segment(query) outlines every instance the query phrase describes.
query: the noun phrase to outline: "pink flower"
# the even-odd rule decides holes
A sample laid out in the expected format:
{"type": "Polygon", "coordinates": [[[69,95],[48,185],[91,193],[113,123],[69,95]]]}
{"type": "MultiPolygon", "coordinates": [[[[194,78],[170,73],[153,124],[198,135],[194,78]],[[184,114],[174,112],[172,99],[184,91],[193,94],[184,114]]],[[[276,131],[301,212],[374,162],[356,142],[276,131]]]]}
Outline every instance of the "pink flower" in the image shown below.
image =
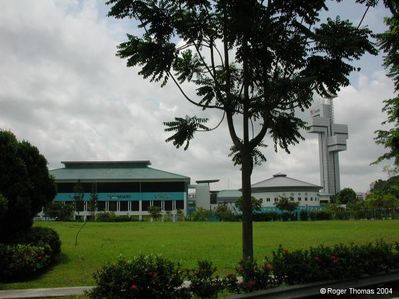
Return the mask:
{"type": "Polygon", "coordinates": [[[137,285],[133,283],[130,287],[131,290],[137,290],[138,288],[138,286],[137,285]]]}
{"type": "Polygon", "coordinates": [[[320,263],[321,261],[320,257],[318,256],[317,256],[313,259],[317,262],[320,263]]]}

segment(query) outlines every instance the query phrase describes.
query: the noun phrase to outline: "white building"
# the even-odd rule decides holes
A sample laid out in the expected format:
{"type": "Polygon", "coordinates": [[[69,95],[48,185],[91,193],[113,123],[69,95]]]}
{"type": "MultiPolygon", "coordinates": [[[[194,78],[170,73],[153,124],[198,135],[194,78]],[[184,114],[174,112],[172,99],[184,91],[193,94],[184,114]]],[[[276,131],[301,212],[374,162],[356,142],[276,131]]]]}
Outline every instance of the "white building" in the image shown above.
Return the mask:
{"type": "MultiPolygon", "coordinates": [[[[294,202],[299,202],[298,208],[302,209],[316,209],[320,208],[320,200],[324,200],[321,197],[319,192],[323,187],[289,177],[285,174],[279,173],[270,178],[251,185],[252,192],[252,196],[262,200],[262,208],[265,210],[276,210],[275,203],[282,197],[288,198],[294,202]]],[[[241,192],[236,190],[224,190],[219,192],[217,199],[219,204],[231,204],[237,200],[241,196],[241,192]]]]}
{"type": "Polygon", "coordinates": [[[251,186],[252,192],[252,196],[262,200],[262,207],[268,209],[275,209],[275,203],[282,197],[291,199],[289,200],[299,203],[298,207],[302,209],[307,208],[311,209],[320,207],[320,200],[319,191],[323,187],[289,177],[285,174],[280,173],[273,175],[273,177],[254,184],[251,186]]]}

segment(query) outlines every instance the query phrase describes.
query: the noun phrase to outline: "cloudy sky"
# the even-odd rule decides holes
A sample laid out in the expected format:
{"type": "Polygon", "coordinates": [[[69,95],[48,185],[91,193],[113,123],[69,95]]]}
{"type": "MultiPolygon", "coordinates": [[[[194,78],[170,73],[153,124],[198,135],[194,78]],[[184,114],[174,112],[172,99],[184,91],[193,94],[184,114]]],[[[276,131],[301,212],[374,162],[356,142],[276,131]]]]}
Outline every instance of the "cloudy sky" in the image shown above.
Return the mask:
{"type": "MultiPolygon", "coordinates": [[[[233,166],[228,154],[231,143],[225,123],[215,132],[198,134],[187,151],[175,149],[171,143],[164,143],[169,134],[164,132],[162,122],[170,120],[174,117],[194,114],[210,118],[210,123],[217,123],[221,115],[215,113],[205,114],[184,101],[175,86],[170,84],[163,88],[138,76],[136,69],[127,69],[126,62],[115,56],[116,46],[125,39],[125,33],[134,32],[135,28],[131,22],[106,18],[107,10],[104,1],[86,0],[1,0],[0,25],[0,128],[13,131],[19,139],[25,139],[36,145],[48,160],[50,169],[61,167],[60,161],[69,160],[151,160],[152,167],[189,176],[194,180],[219,178],[221,182],[214,185],[214,189],[240,188],[240,169],[233,166]]],[[[382,170],[383,165],[369,166],[385,150],[373,142],[374,132],[386,117],[381,111],[383,100],[392,96],[393,84],[386,76],[382,65],[382,57],[366,56],[356,64],[362,67],[361,71],[351,76],[351,86],[342,89],[334,103],[336,123],[349,124],[348,150],[340,153],[341,187],[353,187],[357,191],[366,191],[373,180],[388,177],[382,170]]],[[[284,172],[289,176],[320,185],[317,135],[305,133],[306,140],[291,149],[290,155],[280,151],[276,154],[268,138],[269,148],[264,152],[269,162],[254,170],[252,181],[256,182],[270,177],[276,172],[284,172]]],[[[329,15],[353,19],[357,24],[365,9],[346,0],[344,4],[331,6],[329,15]]],[[[382,6],[369,11],[363,24],[378,32],[384,31],[383,17],[389,14],[382,6]]]]}

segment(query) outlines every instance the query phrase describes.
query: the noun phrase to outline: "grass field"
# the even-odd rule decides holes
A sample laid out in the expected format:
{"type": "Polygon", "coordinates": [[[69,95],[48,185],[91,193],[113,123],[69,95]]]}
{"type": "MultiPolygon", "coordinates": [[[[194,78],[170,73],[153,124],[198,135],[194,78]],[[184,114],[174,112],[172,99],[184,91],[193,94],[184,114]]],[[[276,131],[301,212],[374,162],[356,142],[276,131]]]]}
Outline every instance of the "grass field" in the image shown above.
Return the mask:
{"type": "MultiPolygon", "coordinates": [[[[0,285],[2,289],[56,287],[70,286],[93,285],[92,274],[104,264],[111,261],[115,261],[119,256],[130,257],[140,254],[161,254],[167,257],[181,262],[184,267],[193,267],[198,259],[206,259],[212,261],[217,267],[220,273],[227,273],[231,271],[240,259],[241,247],[241,223],[197,222],[163,223],[138,222],[118,223],[101,223],[89,222],[80,233],[77,247],[74,246],[75,236],[82,223],[68,222],[39,222],[34,225],[50,227],[58,232],[62,241],[62,257],[60,263],[48,272],[34,280],[29,282],[6,284],[0,285]]],[[[387,242],[399,241],[399,220],[388,220],[384,221],[327,221],[305,222],[262,222],[254,223],[254,235],[255,255],[258,260],[266,256],[270,256],[280,243],[287,249],[305,248],[321,244],[330,245],[338,243],[364,243],[383,238],[387,242]]]]}

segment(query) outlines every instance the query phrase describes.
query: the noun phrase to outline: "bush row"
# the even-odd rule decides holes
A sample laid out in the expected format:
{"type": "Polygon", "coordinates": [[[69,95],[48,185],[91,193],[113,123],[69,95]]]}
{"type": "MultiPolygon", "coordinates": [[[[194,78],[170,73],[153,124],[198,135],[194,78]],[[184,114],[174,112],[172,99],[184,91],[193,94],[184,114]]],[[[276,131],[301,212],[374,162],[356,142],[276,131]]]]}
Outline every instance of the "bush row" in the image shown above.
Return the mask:
{"type": "Polygon", "coordinates": [[[35,227],[30,230],[19,235],[7,244],[0,244],[0,282],[22,281],[40,273],[56,262],[61,250],[61,243],[57,233],[52,229],[40,227],[35,227]]]}
{"type": "Polygon", "coordinates": [[[94,274],[96,286],[88,295],[93,298],[217,298],[218,294],[226,289],[232,292],[240,293],[275,287],[284,284],[298,284],[318,281],[356,278],[364,275],[385,272],[399,267],[399,244],[389,244],[382,241],[377,242],[364,245],[345,245],[341,244],[331,247],[320,246],[304,250],[289,251],[280,246],[273,254],[272,258],[259,263],[249,260],[241,260],[234,272],[223,278],[216,276],[216,268],[209,261],[199,261],[196,269],[183,270],[179,263],[173,262],[161,256],[139,256],[127,261],[120,258],[116,263],[108,264],[94,274]]]}

